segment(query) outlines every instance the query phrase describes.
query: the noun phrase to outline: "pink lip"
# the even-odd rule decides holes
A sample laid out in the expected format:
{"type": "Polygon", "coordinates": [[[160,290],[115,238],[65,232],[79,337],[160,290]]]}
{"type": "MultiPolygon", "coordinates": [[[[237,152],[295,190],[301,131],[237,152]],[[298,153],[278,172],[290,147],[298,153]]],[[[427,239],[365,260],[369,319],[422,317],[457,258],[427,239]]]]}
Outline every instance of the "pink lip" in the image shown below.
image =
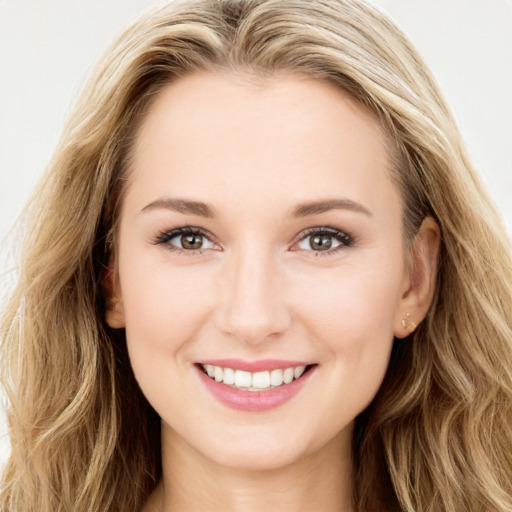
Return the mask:
{"type": "MultiPolygon", "coordinates": [[[[299,378],[288,384],[284,384],[270,390],[262,391],[246,391],[228,386],[211,378],[202,370],[200,366],[196,365],[195,366],[201,380],[205,385],[209,392],[219,401],[230,408],[242,411],[257,412],[266,411],[278,407],[282,405],[296,395],[305,385],[311,376],[316,371],[316,366],[308,370],[299,378]]],[[[284,367],[297,366],[302,366],[296,363],[284,367]]],[[[276,369],[283,368],[281,365],[273,368],[276,369]]],[[[235,365],[236,369],[241,369],[235,365]]],[[[225,365],[227,368],[232,366],[225,365]]],[[[221,366],[219,363],[215,366],[221,366]]],[[[290,360],[285,363],[289,364],[290,360]]],[[[205,364],[213,364],[211,363],[202,363],[205,364]]],[[[268,365],[264,368],[268,369],[268,365]]]]}
{"type": "Polygon", "coordinates": [[[313,364],[310,362],[285,360],[269,359],[253,361],[246,361],[239,359],[212,359],[210,360],[203,360],[197,363],[200,364],[205,364],[238,370],[248,371],[252,373],[260,371],[271,371],[277,369],[286,369],[291,367],[306,366],[313,364]]]}

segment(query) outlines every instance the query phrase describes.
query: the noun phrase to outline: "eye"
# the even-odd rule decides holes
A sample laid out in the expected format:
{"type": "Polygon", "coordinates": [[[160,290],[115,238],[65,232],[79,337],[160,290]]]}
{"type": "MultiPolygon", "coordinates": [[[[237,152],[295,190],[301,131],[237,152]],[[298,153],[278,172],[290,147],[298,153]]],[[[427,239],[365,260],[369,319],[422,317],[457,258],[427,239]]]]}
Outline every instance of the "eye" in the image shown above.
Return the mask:
{"type": "Polygon", "coordinates": [[[352,237],[342,231],[333,228],[325,227],[321,227],[317,228],[313,228],[300,235],[300,240],[296,245],[297,249],[329,254],[334,253],[344,247],[347,247],[353,245],[354,241],[352,237]]]}
{"type": "Polygon", "coordinates": [[[176,251],[181,251],[191,253],[207,249],[214,249],[218,247],[212,241],[208,235],[202,230],[198,228],[188,227],[184,227],[161,233],[154,242],[156,244],[165,244],[169,250],[176,251]]]}
{"type": "Polygon", "coordinates": [[[168,244],[174,245],[182,249],[191,250],[196,250],[210,248],[210,246],[213,247],[213,245],[203,234],[195,233],[191,233],[189,234],[182,234],[174,236],[168,240],[168,244]]]}

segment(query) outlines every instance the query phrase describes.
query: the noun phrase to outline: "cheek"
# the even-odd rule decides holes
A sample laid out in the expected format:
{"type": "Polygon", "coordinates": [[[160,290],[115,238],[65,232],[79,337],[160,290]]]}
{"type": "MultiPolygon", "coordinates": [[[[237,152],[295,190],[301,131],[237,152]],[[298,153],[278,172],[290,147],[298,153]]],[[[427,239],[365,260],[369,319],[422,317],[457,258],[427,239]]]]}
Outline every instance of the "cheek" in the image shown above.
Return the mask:
{"type": "Polygon", "coordinates": [[[291,294],[295,297],[297,307],[302,313],[304,320],[333,351],[352,349],[356,351],[363,349],[369,344],[393,338],[393,327],[395,312],[400,299],[401,265],[389,261],[385,272],[380,265],[373,265],[362,262],[332,270],[327,278],[319,273],[304,273],[300,278],[296,278],[291,294]]]}
{"type": "MultiPolygon", "coordinates": [[[[197,334],[207,313],[209,298],[205,288],[207,270],[188,265],[179,266],[171,264],[169,255],[164,248],[160,250],[150,245],[141,247],[126,238],[124,244],[120,246],[119,272],[125,319],[127,344],[133,369],[137,376],[152,380],[156,379],[159,371],[168,375],[170,371],[168,367],[174,359],[185,361],[190,342],[198,338],[197,334]]],[[[175,371],[181,371],[182,365],[175,371]]]]}
{"type": "Polygon", "coordinates": [[[343,424],[355,417],[368,406],[379,389],[387,369],[393,342],[393,332],[395,312],[399,303],[402,268],[401,262],[389,259],[385,266],[365,264],[361,261],[333,272],[329,281],[325,281],[311,274],[300,283],[301,292],[296,287],[294,295],[304,297],[300,306],[303,322],[318,350],[323,353],[323,363],[329,377],[329,384],[325,386],[322,398],[327,403],[343,403],[342,407],[328,409],[326,420],[335,425],[343,424]]]}
{"type": "Polygon", "coordinates": [[[131,266],[132,261],[125,261],[124,267],[120,269],[120,275],[126,277],[121,283],[125,315],[127,347],[132,368],[141,389],[155,409],[164,417],[173,417],[176,411],[185,410],[187,402],[193,399],[192,388],[186,384],[191,377],[186,373],[189,368],[190,354],[200,336],[199,331],[202,327],[207,309],[203,283],[204,279],[201,273],[173,268],[168,265],[156,265],[149,260],[146,264],[143,258],[139,258],[136,266],[131,266]],[[173,389],[170,395],[165,391],[173,389]]]}

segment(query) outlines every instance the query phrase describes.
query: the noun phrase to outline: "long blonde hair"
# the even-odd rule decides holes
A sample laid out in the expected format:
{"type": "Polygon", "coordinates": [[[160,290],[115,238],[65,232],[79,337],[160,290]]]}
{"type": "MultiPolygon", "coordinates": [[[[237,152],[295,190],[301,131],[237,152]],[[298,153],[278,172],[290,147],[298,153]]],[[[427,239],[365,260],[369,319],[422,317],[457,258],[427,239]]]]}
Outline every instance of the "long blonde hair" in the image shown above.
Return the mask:
{"type": "Polygon", "coordinates": [[[142,17],[111,47],[83,91],[47,171],[26,211],[19,281],[6,310],[1,328],[3,346],[2,377],[9,403],[8,414],[12,451],[3,474],[0,509],[7,512],[138,511],[161,476],[159,419],[140,392],[129,365],[123,332],[108,329],[103,319],[105,307],[101,284],[104,268],[115,245],[115,227],[134,136],[153,98],[163,86],[194,70],[226,70],[267,75],[284,70],[333,82],[375,113],[393,141],[394,178],[403,196],[405,234],[410,241],[425,215],[433,215],[441,229],[442,243],[435,297],[427,317],[410,339],[395,342],[388,373],[375,401],[357,418],[354,440],[354,502],[358,511],[395,510],[411,512],[503,512],[512,510],[512,270],[510,246],[501,221],[473,169],[454,121],[429,71],[402,32],[371,4],[357,0],[190,0],[168,4],[142,17]]]}

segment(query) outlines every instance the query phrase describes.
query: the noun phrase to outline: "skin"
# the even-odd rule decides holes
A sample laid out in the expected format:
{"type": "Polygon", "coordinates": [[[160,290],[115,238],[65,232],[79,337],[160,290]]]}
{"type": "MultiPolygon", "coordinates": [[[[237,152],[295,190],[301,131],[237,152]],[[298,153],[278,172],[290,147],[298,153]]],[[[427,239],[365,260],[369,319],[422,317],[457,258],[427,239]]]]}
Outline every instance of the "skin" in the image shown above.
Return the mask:
{"type": "Polygon", "coordinates": [[[285,73],[266,80],[206,72],[191,74],[166,87],[155,100],[136,137],[133,164],[120,217],[117,272],[109,286],[107,321],[114,328],[125,328],[130,359],[140,387],[162,419],[163,478],[143,510],[180,512],[200,509],[216,511],[351,511],[351,446],[354,418],[370,404],[385,376],[394,337],[403,338],[412,331],[412,324],[401,325],[407,313],[416,324],[424,318],[432,297],[439,232],[431,218],[425,220],[411,248],[406,250],[402,229],[401,198],[391,178],[387,139],[375,117],[329,83],[285,73]],[[252,361],[269,358],[308,361],[318,365],[303,389],[287,403],[263,413],[233,410],[214,399],[200,380],[194,364],[199,360],[230,357],[252,361]],[[161,244],[161,234],[182,226],[193,226],[207,232],[201,251],[179,250],[180,236],[161,244]],[[331,237],[329,253],[314,246],[308,229],[328,227],[350,235],[351,243],[331,237]],[[169,207],[168,197],[207,203],[215,215],[210,217],[169,207]],[[301,204],[343,199],[335,208],[293,214],[301,204]]]}

